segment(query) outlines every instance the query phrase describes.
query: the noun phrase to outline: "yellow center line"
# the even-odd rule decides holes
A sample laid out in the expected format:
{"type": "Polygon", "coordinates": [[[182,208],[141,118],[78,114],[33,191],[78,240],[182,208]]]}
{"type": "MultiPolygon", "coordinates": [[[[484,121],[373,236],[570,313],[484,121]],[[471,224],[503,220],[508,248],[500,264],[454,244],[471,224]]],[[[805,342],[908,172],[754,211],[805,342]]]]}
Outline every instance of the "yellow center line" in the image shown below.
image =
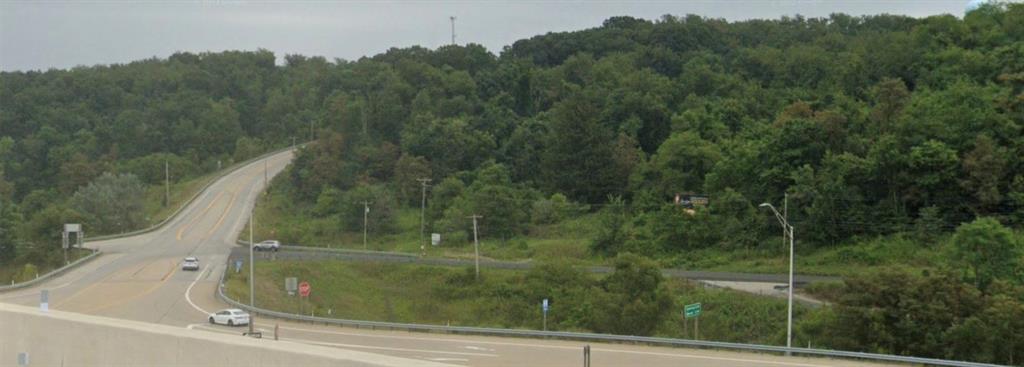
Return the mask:
{"type": "Polygon", "coordinates": [[[83,313],[91,313],[103,310],[135,300],[145,296],[153,292],[163,286],[178,269],[177,264],[174,260],[168,260],[171,264],[171,270],[162,277],[160,282],[140,293],[135,294],[129,297],[116,300],[81,312],[83,313]]]}
{"type": "MultiPolygon", "coordinates": [[[[105,282],[111,278],[119,274],[125,273],[132,270],[131,268],[120,271],[115,271],[99,280],[99,281],[93,283],[87,287],[82,289],[77,292],[66,298],[62,302],[54,304],[54,308],[59,308],[79,296],[96,287],[105,282]]],[[[140,270],[150,264],[144,264],[139,267],[139,271],[140,270]]]]}
{"type": "Polygon", "coordinates": [[[219,218],[215,225],[207,232],[206,237],[208,237],[214,233],[221,225],[232,208],[237,198],[238,194],[232,194],[232,197],[228,205],[219,218]]]}
{"type": "Polygon", "coordinates": [[[177,240],[182,240],[183,232],[187,229],[191,227],[195,222],[204,216],[206,212],[208,212],[224,193],[222,190],[199,215],[194,216],[192,220],[178,231],[176,235],[177,240]]]}

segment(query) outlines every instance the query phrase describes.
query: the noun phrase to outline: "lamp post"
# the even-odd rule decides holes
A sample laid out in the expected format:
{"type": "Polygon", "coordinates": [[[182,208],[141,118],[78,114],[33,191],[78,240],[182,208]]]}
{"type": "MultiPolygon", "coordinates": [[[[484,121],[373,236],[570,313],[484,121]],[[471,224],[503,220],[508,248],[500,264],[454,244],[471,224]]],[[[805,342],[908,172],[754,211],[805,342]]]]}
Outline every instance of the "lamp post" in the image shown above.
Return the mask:
{"type": "Polygon", "coordinates": [[[791,348],[792,344],[792,329],[793,307],[793,284],[794,262],[794,231],[793,226],[789,224],[787,218],[781,214],[769,203],[762,203],[758,207],[765,207],[770,209],[779,221],[784,230],[785,235],[788,231],[790,249],[789,254],[789,270],[788,301],[787,332],[787,339],[786,344],[787,348],[791,348]]]}

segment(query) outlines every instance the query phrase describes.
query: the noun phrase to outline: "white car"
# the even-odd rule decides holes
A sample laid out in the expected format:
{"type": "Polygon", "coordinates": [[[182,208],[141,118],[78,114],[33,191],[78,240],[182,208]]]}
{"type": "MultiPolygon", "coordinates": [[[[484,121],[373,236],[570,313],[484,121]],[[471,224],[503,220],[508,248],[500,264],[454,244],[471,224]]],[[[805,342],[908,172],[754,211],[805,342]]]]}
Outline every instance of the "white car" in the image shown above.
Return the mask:
{"type": "Polygon", "coordinates": [[[280,242],[276,240],[267,240],[256,244],[255,243],[254,250],[261,251],[278,251],[280,247],[280,242]]]}
{"type": "Polygon", "coordinates": [[[195,257],[186,257],[183,262],[182,265],[182,270],[199,270],[199,260],[195,257]]]}
{"type": "Polygon", "coordinates": [[[226,309],[210,314],[208,319],[211,324],[222,324],[230,326],[243,325],[248,325],[250,318],[248,313],[239,309],[226,309]]]}

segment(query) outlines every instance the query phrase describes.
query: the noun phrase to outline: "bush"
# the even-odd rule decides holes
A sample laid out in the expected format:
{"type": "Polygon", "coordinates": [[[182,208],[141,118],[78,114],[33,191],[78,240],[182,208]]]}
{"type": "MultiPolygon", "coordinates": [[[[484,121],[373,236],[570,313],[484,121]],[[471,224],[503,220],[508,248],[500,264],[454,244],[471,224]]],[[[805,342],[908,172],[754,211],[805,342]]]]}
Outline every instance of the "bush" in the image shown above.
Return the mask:
{"type": "Polygon", "coordinates": [[[21,273],[17,278],[16,282],[23,282],[31,280],[36,278],[39,274],[39,270],[35,265],[31,263],[25,264],[21,273]]]}
{"type": "Polygon", "coordinates": [[[586,211],[588,207],[570,202],[567,197],[559,193],[555,193],[550,198],[537,200],[533,203],[531,213],[531,221],[535,224],[552,224],[560,222],[568,218],[576,216],[586,211]]]}

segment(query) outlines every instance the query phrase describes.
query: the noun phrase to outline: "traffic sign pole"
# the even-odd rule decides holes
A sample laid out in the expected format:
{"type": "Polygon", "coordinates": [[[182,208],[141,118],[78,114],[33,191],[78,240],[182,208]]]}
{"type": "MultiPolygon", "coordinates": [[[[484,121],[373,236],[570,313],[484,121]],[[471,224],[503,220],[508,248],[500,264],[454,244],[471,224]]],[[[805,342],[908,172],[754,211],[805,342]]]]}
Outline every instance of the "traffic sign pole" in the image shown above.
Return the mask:
{"type": "Polygon", "coordinates": [[[549,304],[548,299],[544,298],[542,303],[543,319],[543,330],[545,331],[547,330],[546,323],[546,316],[549,308],[549,304]]]}

